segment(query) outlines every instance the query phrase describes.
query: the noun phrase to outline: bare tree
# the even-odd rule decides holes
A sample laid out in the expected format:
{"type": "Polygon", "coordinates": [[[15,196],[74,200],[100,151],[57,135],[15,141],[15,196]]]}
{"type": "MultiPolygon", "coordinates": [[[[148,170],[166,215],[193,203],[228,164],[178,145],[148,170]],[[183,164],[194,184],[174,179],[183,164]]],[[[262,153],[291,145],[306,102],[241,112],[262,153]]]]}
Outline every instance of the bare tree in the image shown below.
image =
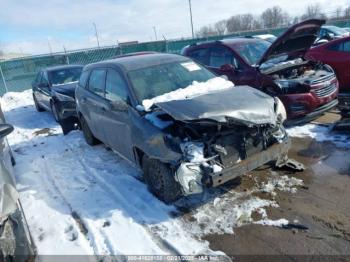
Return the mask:
{"type": "Polygon", "coordinates": [[[322,9],[321,8],[320,4],[317,3],[317,4],[310,5],[308,6],[304,15],[302,15],[302,20],[304,20],[314,18],[321,18],[326,19],[326,15],[321,12],[322,9]]]}
{"type": "Polygon", "coordinates": [[[200,38],[204,37],[208,37],[217,35],[217,31],[214,29],[212,25],[207,25],[209,26],[203,26],[200,30],[196,32],[196,36],[200,38]]]}
{"type": "Polygon", "coordinates": [[[344,13],[343,14],[345,19],[346,19],[350,18],[350,7],[347,7],[344,11],[344,13]]]}
{"type": "Polygon", "coordinates": [[[226,20],[222,20],[220,21],[216,23],[215,23],[214,27],[218,35],[224,35],[226,31],[226,22],[227,24],[226,20]]]}
{"type": "Polygon", "coordinates": [[[286,12],[282,12],[284,11],[278,6],[274,6],[274,7],[266,9],[262,14],[261,17],[262,22],[264,27],[267,28],[272,28],[284,26],[284,25],[289,24],[290,17],[289,16],[286,12]]]}
{"type": "Polygon", "coordinates": [[[229,19],[228,19],[226,24],[227,30],[229,33],[233,33],[235,32],[251,30],[255,28],[259,23],[254,17],[252,14],[244,14],[242,15],[237,15],[233,16],[229,19]]]}

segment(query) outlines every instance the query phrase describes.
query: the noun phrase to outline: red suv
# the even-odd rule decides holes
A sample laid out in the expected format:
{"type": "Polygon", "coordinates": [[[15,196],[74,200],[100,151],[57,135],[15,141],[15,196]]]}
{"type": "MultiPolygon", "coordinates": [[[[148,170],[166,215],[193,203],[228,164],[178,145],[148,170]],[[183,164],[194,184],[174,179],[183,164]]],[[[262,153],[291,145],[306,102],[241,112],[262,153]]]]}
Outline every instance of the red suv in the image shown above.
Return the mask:
{"type": "Polygon", "coordinates": [[[225,75],[237,85],[248,85],[261,90],[273,96],[278,96],[285,105],[288,116],[287,125],[304,123],[313,119],[337,105],[338,81],[332,68],[320,62],[306,60],[304,56],[316,39],[321,26],[326,22],[324,20],[312,19],[295,25],[290,28],[272,44],[267,41],[250,37],[240,37],[218,41],[200,43],[185,47],[182,52],[183,55],[188,56],[207,66],[211,70],[219,75],[225,75]]]}
{"type": "Polygon", "coordinates": [[[335,70],[339,83],[340,94],[339,95],[339,108],[341,109],[344,116],[350,116],[350,75],[349,71],[350,65],[350,37],[346,37],[344,38],[338,39],[316,47],[309,50],[305,57],[308,59],[317,61],[321,61],[330,65],[335,70]]]}

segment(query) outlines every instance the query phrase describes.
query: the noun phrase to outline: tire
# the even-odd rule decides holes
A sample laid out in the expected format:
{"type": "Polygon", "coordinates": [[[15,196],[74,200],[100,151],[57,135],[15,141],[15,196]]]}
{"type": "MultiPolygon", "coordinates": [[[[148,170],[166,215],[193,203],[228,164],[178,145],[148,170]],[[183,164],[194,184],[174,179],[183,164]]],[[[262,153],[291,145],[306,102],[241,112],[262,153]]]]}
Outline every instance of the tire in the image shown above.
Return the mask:
{"type": "Polygon", "coordinates": [[[93,135],[84,117],[81,117],[80,120],[81,127],[84,137],[85,140],[88,145],[92,146],[96,145],[100,143],[98,139],[93,135]]]}
{"type": "Polygon", "coordinates": [[[57,108],[56,103],[53,101],[51,101],[50,106],[51,106],[51,110],[54,117],[55,121],[59,123],[61,119],[60,118],[59,112],[57,108]]]}
{"type": "Polygon", "coordinates": [[[142,168],[144,173],[144,177],[150,191],[159,199],[167,204],[173,203],[177,200],[182,196],[181,191],[180,185],[175,179],[173,170],[167,165],[157,160],[151,159],[144,154],[142,161],[142,168]]]}
{"type": "Polygon", "coordinates": [[[35,107],[38,112],[42,112],[45,111],[39,104],[37,100],[35,95],[34,94],[33,92],[33,98],[35,107]]]}

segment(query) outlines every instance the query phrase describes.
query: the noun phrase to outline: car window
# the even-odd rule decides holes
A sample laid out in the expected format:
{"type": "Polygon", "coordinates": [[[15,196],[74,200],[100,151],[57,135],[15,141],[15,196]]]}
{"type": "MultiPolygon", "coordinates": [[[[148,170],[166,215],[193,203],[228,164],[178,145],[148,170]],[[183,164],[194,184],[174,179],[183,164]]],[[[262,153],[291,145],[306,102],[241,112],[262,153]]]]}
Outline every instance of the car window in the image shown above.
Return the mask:
{"type": "Polygon", "coordinates": [[[330,45],[327,49],[331,51],[343,51],[343,43],[338,43],[330,45]]]}
{"type": "Polygon", "coordinates": [[[209,60],[209,66],[217,68],[219,68],[223,65],[228,64],[233,64],[233,54],[227,49],[223,47],[213,47],[215,48],[211,48],[209,60]]]}
{"type": "Polygon", "coordinates": [[[40,83],[47,85],[49,84],[48,77],[46,72],[44,72],[43,71],[42,76],[40,83]]]}
{"type": "Polygon", "coordinates": [[[200,49],[197,49],[189,52],[188,55],[190,57],[194,60],[205,65],[208,65],[208,50],[204,48],[200,49]]]}
{"type": "Polygon", "coordinates": [[[42,72],[39,72],[36,77],[34,81],[36,83],[40,83],[42,75],[42,72]]]}
{"type": "Polygon", "coordinates": [[[82,73],[79,80],[79,85],[82,87],[86,88],[87,83],[89,76],[90,71],[89,73],[89,71],[86,71],[82,72],[82,73]]]}
{"type": "Polygon", "coordinates": [[[205,82],[215,77],[215,75],[204,67],[190,60],[186,60],[179,62],[174,62],[165,64],[161,63],[158,65],[139,69],[128,72],[128,76],[132,84],[135,93],[139,101],[146,99],[150,99],[182,88],[185,88],[193,84],[193,82],[205,82]]]}
{"type": "Polygon", "coordinates": [[[106,71],[103,69],[96,69],[92,71],[92,72],[89,79],[89,85],[88,89],[92,92],[98,95],[103,96],[104,96],[105,81],[106,75],[106,71]]]}
{"type": "Polygon", "coordinates": [[[127,101],[128,95],[127,90],[127,86],[124,80],[120,74],[115,70],[109,69],[107,72],[106,82],[106,86],[105,95],[106,99],[111,100],[109,101],[114,101],[122,99],[122,100],[127,101]]]}
{"type": "Polygon", "coordinates": [[[82,68],[81,67],[78,67],[74,68],[68,68],[51,71],[50,71],[49,75],[50,77],[50,81],[52,85],[58,85],[76,82],[79,80],[82,70],[82,68]]]}
{"type": "Polygon", "coordinates": [[[344,42],[343,45],[343,51],[346,52],[350,52],[350,41],[346,41],[348,42],[344,42]]]}

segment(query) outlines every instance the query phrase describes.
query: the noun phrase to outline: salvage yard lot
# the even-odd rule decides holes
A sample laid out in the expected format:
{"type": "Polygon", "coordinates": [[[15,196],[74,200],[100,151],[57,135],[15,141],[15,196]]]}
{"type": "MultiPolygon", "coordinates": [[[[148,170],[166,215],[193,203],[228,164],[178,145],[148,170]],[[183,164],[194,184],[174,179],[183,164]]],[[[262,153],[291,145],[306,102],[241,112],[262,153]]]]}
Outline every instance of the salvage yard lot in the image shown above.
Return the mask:
{"type": "Polygon", "coordinates": [[[33,106],[31,90],[20,93],[7,93],[2,99],[2,105],[7,121],[15,126],[15,131],[8,137],[17,162],[15,173],[23,207],[39,254],[151,255],[156,254],[190,255],[211,254],[223,255],[250,254],[286,254],[290,255],[309,254],[350,255],[350,211],[348,202],[350,198],[350,137],[343,134],[329,134],[328,123],[337,118],[333,113],[320,120],[327,125],[312,124],[287,130],[293,138],[293,145],[290,156],[305,164],[308,169],[301,173],[292,173],[285,170],[273,170],[263,167],[222,188],[210,190],[201,196],[182,199],[172,206],[167,206],[151,194],[142,180],[142,173],[103,145],[91,147],[86,144],[80,131],[74,131],[63,137],[61,129],[48,112],[38,113],[33,106]],[[293,224],[307,226],[308,230],[292,229],[293,224]]]}

